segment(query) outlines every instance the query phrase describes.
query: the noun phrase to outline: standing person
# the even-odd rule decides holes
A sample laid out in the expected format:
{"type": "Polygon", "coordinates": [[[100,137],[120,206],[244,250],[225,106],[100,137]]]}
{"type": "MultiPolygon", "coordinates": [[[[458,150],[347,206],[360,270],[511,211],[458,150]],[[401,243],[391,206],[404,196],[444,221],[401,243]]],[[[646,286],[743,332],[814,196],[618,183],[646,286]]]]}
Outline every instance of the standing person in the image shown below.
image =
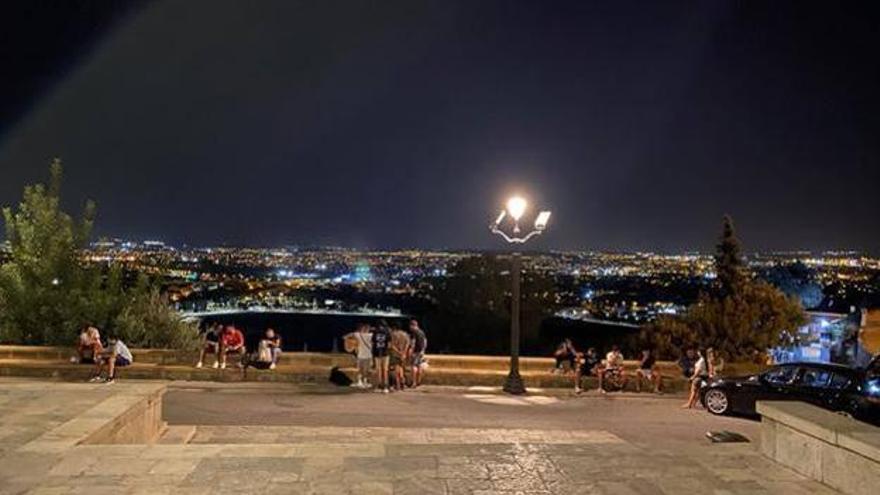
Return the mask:
{"type": "MultiPolygon", "coordinates": [[[[245,357],[246,351],[244,337],[243,333],[232,325],[228,325],[224,329],[220,339],[220,369],[226,369],[227,355],[231,353],[240,355],[241,357],[245,357]]],[[[237,366],[241,367],[243,363],[239,362],[237,366]]]]}
{"type": "Polygon", "coordinates": [[[222,330],[222,325],[216,322],[208,325],[202,336],[202,343],[199,358],[195,368],[202,368],[205,355],[210,353],[215,355],[213,368],[219,368],[220,338],[222,330]]]}
{"type": "Polygon", "coordinates": [[[597,370],[601,362],[595,348],[591,347],[581,356],[580,363],[575,372],[574,387],[575,394],[579,394],[584,390],[580,387],[583,376],[600,375],[602,374],[597,370]]]}
{"type": "Polygon", "coordinates": [[[104,381],[109,384],[115,382],[117,368],[128,366],[133,362],[133,357],[127,346],[119,339],[111,335],[108,339],[108,349],[97,359],[94,374],[90,381],[95,382],[104,381]],[[106,369],[106,378],[102,378],[102,374],[106,369]]]}
{"type": "Polygon", "coordinates": [[[413,349],[410,336],[406,331],[398,328],[391,329],[391,343],[389,351],[389,362],[392,375],[394,379],[393,388],[398,391],[402,391],[406,385],[405,369],[408,365],[410,360],[410,356],[413,349]]]}
{"type": "Polygon", "coordinates": [[[351,386],[361,388],[367,388],[370,386],[369,379],[373,365],[372,344],[373,335],[370,330],[370,326],[365,323],[359,323],[356,331],[349,335],[345,338],[353,338],[356,344],[356,352],[358,376],[357,381],[351,384],[351,386]]]}
{"type": "Polygon", "coordinates": [[[79,363],[95,363],[103,351],[103,346],[100,339],[100,333],[98,329],[91,324],[86,324],[83,328],[78,338],[76,350],[77,356],[72,359],[79,363]]]}
{"type": "Polygon", "coordinates": [[[690,393],[687,403],[681,407],[688,409],[695,407],[699,397],[699,390],[702,383],[709,378],[709,366],[708,362],[701,351],[697,351],[697,356],[698,358],[695,364],[693,374],[690,378],[690,393]]]}
{"type": "Polygon", "coordinates": [[[387,324],[384,320],[380,320],[372,335],[372,353],[376,370],[376,392],[389,393],[388,384],[389,358],[388,354],[390,343],[390,332],[387,324]]]}
{"type": "Polygon", "coordinates": [[[415,388],[422,384],[425,362],[425,354],[427,347],[427,340],[425,332],[421,329],[416,319],[411,319],[409,323],[409,330],[412,337],[412,387],[415,388]]]}
{"type": "Polygon", "coordinates": [[[653,385],[654,393],[660,393],[661,381],[661,376],[656,369],[656,359],[650,349],[644,349],[636,372],[636,391],[641,393],[641,384],[644,379],[653,385]]]}
{"type": "Polygon", "coordinates": [[[282,344],[281,337],[272,328],[268,328],[262,341],[268,349],[270,356],[270,362],[269,369],[274,370],[279,360],[282,350],[282,344]]]}

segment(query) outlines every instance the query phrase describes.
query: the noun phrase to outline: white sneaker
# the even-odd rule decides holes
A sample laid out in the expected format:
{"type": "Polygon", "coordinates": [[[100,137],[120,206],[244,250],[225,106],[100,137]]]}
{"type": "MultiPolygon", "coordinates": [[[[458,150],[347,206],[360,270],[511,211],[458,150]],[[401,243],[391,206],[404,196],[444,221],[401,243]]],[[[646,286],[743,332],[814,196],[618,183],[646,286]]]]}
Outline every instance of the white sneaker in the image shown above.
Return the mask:
{"type": "Polygon", "coordinates": [[[91,383],[95,383],[103,381],[103,378],[100,376],[94,376],[96,377],[92,377],[89,381],[91,383]]]}
{"type": "Polygon", "coordinates": [[[382,393],[385,394],[389,394],[390,392],[388,388],[384,388],[383,390],[382,388],[382,393]]]}
{"type": "Polygon", "coordinates": [[[203,367],[203,363],[200,361],[194,366],[197,368],[201,368],[203,367]]]}
{"type": "Polygon", "coordinates": [[[271,365],[270,363],[269,369],[272,370],[276,369],[276,365],[277,364],[273,363],[271,365]]]}
{"type": "Polygon", "coordinates": [[[226,363],[222,363],[221,365],[220,363],[220,369],[225,369],[226,367],[226,363]]]}
{"type": "Polygon", "coordinates": [[[215,369],[219,368],[219,362],[215,361],[213,365],[214,370],[215,369]]]}
{"type": "Polygon", "coordinates": [[[575,394],[580,394],[582,393],[582,389],[580,387],[576,387],[574,390],[575,394]]]}

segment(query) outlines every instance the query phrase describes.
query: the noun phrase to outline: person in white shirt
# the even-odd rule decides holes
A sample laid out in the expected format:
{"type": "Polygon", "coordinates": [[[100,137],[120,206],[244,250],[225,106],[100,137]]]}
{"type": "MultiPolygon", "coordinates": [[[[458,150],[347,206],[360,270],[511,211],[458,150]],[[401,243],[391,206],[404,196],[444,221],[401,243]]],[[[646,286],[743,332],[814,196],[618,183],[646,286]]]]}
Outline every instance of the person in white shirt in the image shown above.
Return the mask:
{"type": "Polygon", "coordinates": [[[598,374],[599,387],[600,393],[604,394],[606,392],[603,386],[606,374],[613,373],[619,374],[619,379],[621,384],[621,388],[625,388],[627,382],[627,378],[624,367],[624,358],[618,345],[613,345],[611,351],[607,353],[604,363],[604,370],[598,374]]]}
{"type": "Polygon", "coordinates": [[[108,337],[108,349],[96,361],[95,373],[90,382],[97,382],[114,383],[116,368],[129,366],[133,361],[133,357],[127,346],[119,339],[114,336],[108,337]],[[102,378],[102,374],[106,369],[106,378],[102,378]]]}
{"type": "Polygon", "coordinates": [[[699,392],[702,382],[709,379],[710,375],[710,361],[707,356],[711,359],[715,353],[710,347],[705,354],[701,351],[698,351],[698,359],[694,367],[694,372],[690,379],[690,392],[688,400],[681,408],[689,409],[695,407],[699,397],[699,392]]]}
{"type": "Polygon", "coordinates": [[[370,388],[369,378],[372,373],[372,364],[373,360],[372,351],[372,333],[368,324],[362,323],[358,325],[357,331],[346,337],[355,340],[356,346],[357,370],[357,380],[351,384],[352,387],[363,388],[370,388]]]}

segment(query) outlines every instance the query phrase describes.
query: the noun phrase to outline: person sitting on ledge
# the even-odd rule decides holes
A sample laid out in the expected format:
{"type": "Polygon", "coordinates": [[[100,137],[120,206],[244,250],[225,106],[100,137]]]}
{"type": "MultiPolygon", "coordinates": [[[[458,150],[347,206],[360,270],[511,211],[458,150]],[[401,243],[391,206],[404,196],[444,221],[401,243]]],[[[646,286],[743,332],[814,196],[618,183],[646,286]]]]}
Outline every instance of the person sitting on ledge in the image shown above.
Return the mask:
{"type": "Polygon", "coordinates": [[[585,354],[579,355],[579,361],[580,363],[575,372],[575,385],[574,390],[576,394],[580,394],[583,390],[581,387],[582,378],[586,376],[598,376],[601,362],[595,348],[590,347],[585,354]]]}
{"type": "Polygon", "coordinates": [[[123,341],[111,335],[108,339],[108,349],[100,355],[96,361],[94,376],[89,380],[92,382],[98,382],[103,381],[109,384],[114,383],[116,376],[116,372],[117,368],[129,366],[133,361],[133,357],[130,351],[123,341]],[[106,378],[101,374],[105,373],[106,378]]]}
{"type": "Polygon", "coordinates": [[[641,386],[643,380],[653,385],[653,391],[658,394],[661,393],[661,375],[656,369],[656,359],[650,349],[643,349],[640,361],[636,374],[636,391],[641,393],[641,386]]]}
{"type": "Polygon", "coordinates": [[[577,358],[577,352],[570,338],[565,338],[559,345],[554,353],[554,357],[556,362],[553,372],[557,373],[565,372],[564,363],[569,363],[569,370],[575,370],[575,365],[577,358]]]}
{"type": "Polygon", "coordinates": [[[86,324],[78,337],[76,349],[77,356],[72,358],[72,362],[81,363],[95,363],[100,354],[103,352],[103,346],[100,339],[100,333],[98,329],[91,324],[86,324]]]}
{"type": "Polygon", "coordinates": [[[269,369],[275,369],[280,357],[282,350],[281,337],[272,328],[268,328],[265,333],[264,337],[261,341],[261,346],[264,342],[266,347],[269,351],[270,363],[269,369]]]}
{"type": "Polygon", "coordinates": [[[220,346],[219,342],[222,329],[222,324],[214,322],[208,325],[202,337],[202,344],[199,359],[195,367],[200,369],[203,365],[203,361],[206,354],[214,354],[215,358],[213,367],[218,369],[219,365],[220,346]]]}
{"type": "MultiPolygon", "coordinates": [[[[224,329],[220,339],[220,368],[225,370],[227,361],[227,355],[231,353],[240,355],[243,359],[246,354],[246,349],[243,333],[232,325],[228,325],[224,329]]],[[[243,366],[240,359],[238,364],[239,368],[243,366]]]]}

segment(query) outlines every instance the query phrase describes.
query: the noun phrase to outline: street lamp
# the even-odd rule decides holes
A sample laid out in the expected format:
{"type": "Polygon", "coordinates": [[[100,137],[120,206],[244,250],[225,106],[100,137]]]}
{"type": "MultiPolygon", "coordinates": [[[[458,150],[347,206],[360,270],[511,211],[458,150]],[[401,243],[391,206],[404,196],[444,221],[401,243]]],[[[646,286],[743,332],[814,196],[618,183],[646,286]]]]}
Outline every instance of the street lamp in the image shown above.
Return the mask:
{"type": "MultiPolygon", "coordinates": [[[[500,236],[510,244],[523,244],[530,239],[540,234],[546,229],[551,213],[550,211],[541,211],[537,216],[534,222],[534,228],[523,236],[519,222],[528,207],[527,201],[519,196],[513,196],[506,202],[506,208],[501,211],[494,223],[490,225],[490,231],[500,236]],[[512,236],[502,230],[502,224],[508,215],[513,221],[512,236]]],[[[526,392],[525,386],[519,371],[520,321],[520,293],[521,257],[519,251],[513,251],[512,256],[511,276],[512,280],[511,318],[511,333],[510,370],[502,389],[507,393],[520,395],[526,392]]]]}

